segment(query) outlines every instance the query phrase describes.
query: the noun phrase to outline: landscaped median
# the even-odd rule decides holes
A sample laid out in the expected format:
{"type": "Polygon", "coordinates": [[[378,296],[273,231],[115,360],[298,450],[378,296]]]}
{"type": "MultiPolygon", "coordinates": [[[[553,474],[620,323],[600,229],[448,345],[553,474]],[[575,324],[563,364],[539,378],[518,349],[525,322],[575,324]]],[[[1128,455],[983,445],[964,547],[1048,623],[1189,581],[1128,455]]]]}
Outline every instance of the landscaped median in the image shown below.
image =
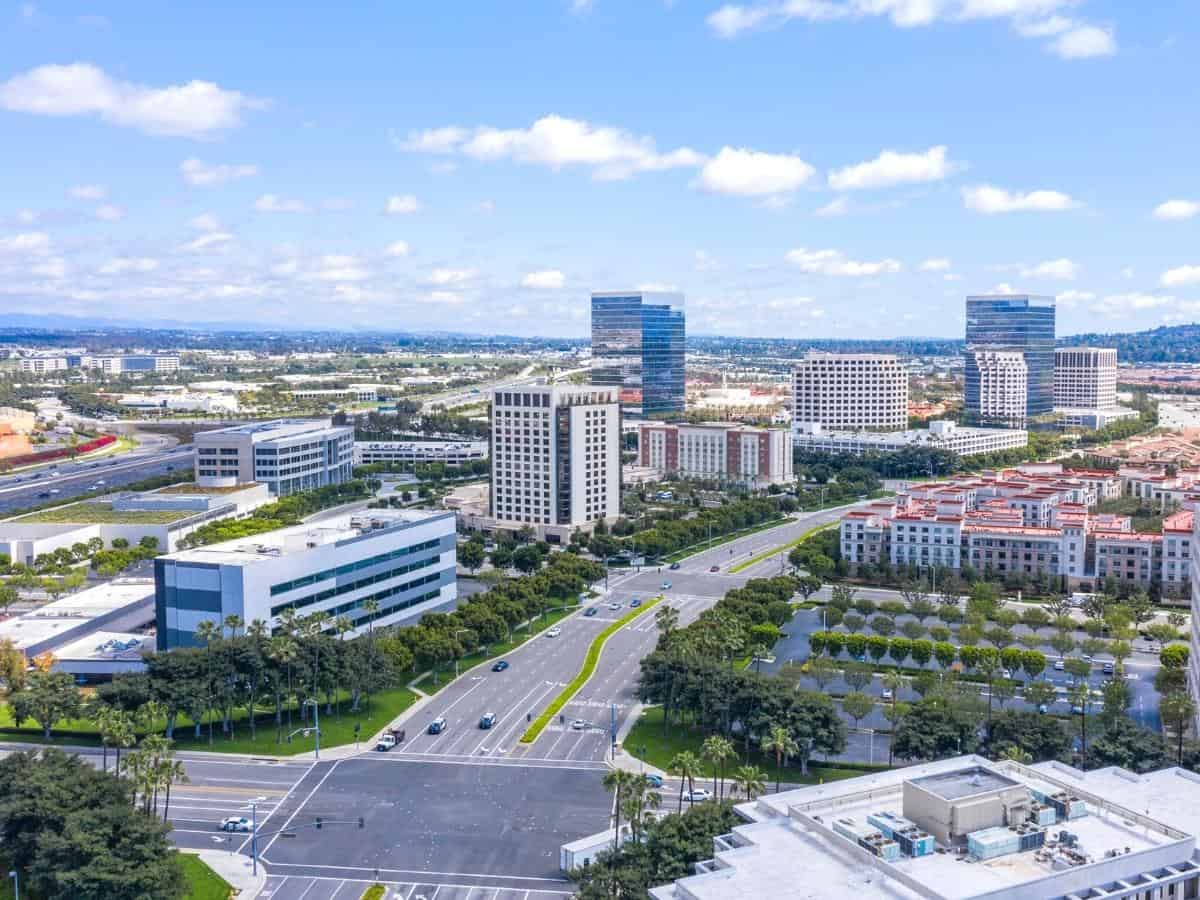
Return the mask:
{"type": "Polygon", "coordinates": [[[537,717],[519,740],[524,744],[532,744],[552,719],[573,697],[591,677],[594,672],[605,644],[610,637],[624,626],[649,610],[663,599],[662,594],[646,601],[641,607],[632,610],[604,629],[593,641],[589,647],[581,670],[576,676],[551,703],[544,712],[537,717]]]}
{"type": "Polygon", "coordinates": [[[736,574],[781,552],[789,551],[815,534],[838,526],[840,524],[835,521],[815,527],[807,531],[795,540],[768,550],[730,568],[728,574],[736,574]]]}

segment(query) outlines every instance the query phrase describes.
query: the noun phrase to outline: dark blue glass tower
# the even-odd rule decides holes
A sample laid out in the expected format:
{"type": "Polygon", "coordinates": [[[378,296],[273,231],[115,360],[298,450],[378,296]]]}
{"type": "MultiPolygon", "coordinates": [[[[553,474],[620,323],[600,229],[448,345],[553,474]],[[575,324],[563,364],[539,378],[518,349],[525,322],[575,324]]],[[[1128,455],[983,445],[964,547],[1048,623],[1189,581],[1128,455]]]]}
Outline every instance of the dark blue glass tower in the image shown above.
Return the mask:
{"type": "Polygon", "coordinates": [[[665,293],[625,292],[592,293],[592,383],[619,388],[622,411],[630,415],[657,418],[683,414],[685,407],[685,318],[682,295],[665,293]]]}
{"type": "Polygon", "coordinates": [[[991,295],[966,298],[965,412],[969,421],[983,425],[980,413],[980,377],[972,351],[981,350],[1003,350],[1023,353],[1028,371],[1026,410],[1026,421],[1030,423],[1053,413],[1055,337],[1055,298],[1025,295],[991,295]]]}

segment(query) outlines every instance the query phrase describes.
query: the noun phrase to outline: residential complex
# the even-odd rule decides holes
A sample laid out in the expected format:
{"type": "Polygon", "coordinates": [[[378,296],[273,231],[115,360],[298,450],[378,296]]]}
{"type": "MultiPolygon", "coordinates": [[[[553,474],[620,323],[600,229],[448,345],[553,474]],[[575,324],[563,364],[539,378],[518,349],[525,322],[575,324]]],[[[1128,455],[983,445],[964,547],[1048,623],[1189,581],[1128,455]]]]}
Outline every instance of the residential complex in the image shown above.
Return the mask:
{"type": "Polygon", "coordinates": [[[966,381],[977,386],[972,409],[972,420],[982,423],[1012,427],[1025,427],[1029,371],[1023,354],[1015,351],[978,350],[967,353],[965,365],[966,381]]]}
{"type": "Polygon", "coordinates": [[[370,441],[354,443],[354,461],[355,465],[378,463],[426,463],[439,462],[451,465],[457,465],[488,459],[488,441],[370,441]]]}
{"type": "MultiPolygon", "coordinates": [[[[1054,405],[1055,302],[1053,298],[1022,295],[969,296],[966,301],[965,408],[968,420],[974,424],[988,424],[984,376],[974,355],[979,351],[1003,351],[1020,353],[1026,366],[1026,394],[1023,414],[1019,421],[1035,420],[1051,415],[1054,405]]],[[[1011,378],[1015,373],[1006,368],[1006,375],[1011,378]]],[[[999,421],[1010,423],[1012,419],[1004,418],[999,421]]]]}
{"type": "Polygon", "coordinates": [[[633,292],[600,292],[591,294],[592,384],[617,388],[622,411],[628,416],[654,418],[682,414],[685,408],[685,318],[682,294],[633,292]]]}
{"type": "Polygon", "coordinates": [[[1165,599],[1188,597],[1194,508],[1200,501],[1200,494],[1186,495],[1183,509],[1165,516],[1161,533],[1135,532],[1130,517],[1093,512],[1099,502],[1120,497],[1143,474],[1064,469],[1059,464],[1033,464],[977,476],[912,485],[896,497],[846,512],[840,523],[840,547],[843,558],[852,565],[880,565],[957,569],[968,567],[1001,578],[1011,574],[1059,579],[1069,586],[1091,586],[1111,578],[1145,588],[1158,587],[1165,599]]]}
{"type": "Polygon", "coordinates": [[[731,424],[670,425],[644,423],[639,426],[639,465],[656,469],[661,474],[690,478],[715,480],[753,487],[787,483],[793,480],[792,435],[785,429],[756,428],[731,424]]]}
{"type": "Polygon", "coordinates": [[[1200,778],[1178,767],[1140,774],[1113,767],[1084,772],[1054,761],[1032,765],[964,756],[771,794],[736,807],[745,823],[714,839],[713,858],[696,864],[694,874],[650,891],[653,900],[742,900],[746,898],[818,898],[825,900],[1140,900],[1183,900],[1200,896],[1200,869],[1195,842],[1200,830],[1200,778]]]}
{"type": "Polygon", "coordinates": [[[492,391],[492,433],[490,514],[496,521],[546,527],[553,526],[574,527],[617,518],[620,512],[620,462],[621,414],[616,387],[538,385],[492,391]]]}
{"type": "Polygon", "coordinates": [[[272,494],[279,496],[345,482],[352,478],[354,433],[353,427],[333,426],[331,420],[289,419],[243,425],[197,433],[194,440],[196,449],[195,476],[197,484],[204,486],[229,486],[251,482],[265,483],[272,494]]]}
{"type": "Polygon", "coordinates": [[[119,374],[137,372],[174,372],[179,370],[179,356],[117,355],[105,356],[69,355],[61,357],[40,357],[24,358],[20,360],[20,368],[23,373],[44,374],[50,372],[78,368],[99,370],[106,374],[119,374]]]}
{"type": "Polygon", "coordinates": [[[372,623],[382,627],[457,598],[455,521],[453,513],[391,510],[367,510],[360,514],[345,515],[310,525],[301,525],[161,556],[155,560],[155,608],[159,651],[197,645],[196,630],[204,620],[220,623],[233,614],[247,624],[259,619],[275,629],[285,609],[302,616],[327,612],[330,626],[345,615],[357,633],[372,623]],[[370,600],[379,606],[373,613],[366,608],[370,600]]]}
{"type": "Polygon", "coordinates": [[[898,431],[907,427],[909,387],[907,370],[895,356],[876,354],[834,354],[810,352],[793,370],[793,428],[798,429],[806,425],[817,425],[832,431],[898,431]]]}
{"type": "Polygon", "coordinates": [[[1028,437],[1027,431],[1016,429],[978,428],[960,426],[950,421],[932,421],[927,428],[888,432],[826,431],[819,426],[804,426],[795,430],[793,440],[795,448],[807,451],[858,455],[894,452],[910,447],[921,447],[946,450],[962,456],[974,455],[1027,446],[1028,437]]]}

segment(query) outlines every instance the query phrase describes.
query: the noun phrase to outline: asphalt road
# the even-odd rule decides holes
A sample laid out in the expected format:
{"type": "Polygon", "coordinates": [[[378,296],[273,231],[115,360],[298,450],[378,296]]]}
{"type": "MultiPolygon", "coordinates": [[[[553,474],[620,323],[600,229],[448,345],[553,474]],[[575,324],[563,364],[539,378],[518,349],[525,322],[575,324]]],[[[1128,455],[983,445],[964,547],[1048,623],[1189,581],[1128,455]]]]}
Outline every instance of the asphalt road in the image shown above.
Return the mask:
{"type": "Polygon", "coordinates": [[[44,467],[35,471],[19,473],[0,478],[0,514],[51,502],[65,502],[79,495],[98,489],[113,490],[134,482],[175,471],[192,469],[192,448],[183,447],[166,450],[139,451],[87,461],[62,461],[53,469],[44,467]]]}

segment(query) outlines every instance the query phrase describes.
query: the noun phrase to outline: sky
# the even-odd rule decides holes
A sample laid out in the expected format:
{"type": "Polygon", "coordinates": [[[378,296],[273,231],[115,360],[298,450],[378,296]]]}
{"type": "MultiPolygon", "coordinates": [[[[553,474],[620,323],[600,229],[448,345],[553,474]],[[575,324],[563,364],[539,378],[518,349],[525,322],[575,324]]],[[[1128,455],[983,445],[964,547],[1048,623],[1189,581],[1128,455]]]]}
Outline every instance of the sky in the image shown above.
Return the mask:
{"type": "Polygon", "coordinates": [[[685,293],[690,334],[786,337],[962,336],[964,296],[995,291],[1057,296],[1059,333],[1130,331],[1200,319],[1199,21],[1193,0],[571,0],[300,3],[0,2],[0,314],[47,313],[143,321],[238,322],[274,327],[437,330],[548,336],[586,336],[591,290],[670,289],[685,293]]]}

